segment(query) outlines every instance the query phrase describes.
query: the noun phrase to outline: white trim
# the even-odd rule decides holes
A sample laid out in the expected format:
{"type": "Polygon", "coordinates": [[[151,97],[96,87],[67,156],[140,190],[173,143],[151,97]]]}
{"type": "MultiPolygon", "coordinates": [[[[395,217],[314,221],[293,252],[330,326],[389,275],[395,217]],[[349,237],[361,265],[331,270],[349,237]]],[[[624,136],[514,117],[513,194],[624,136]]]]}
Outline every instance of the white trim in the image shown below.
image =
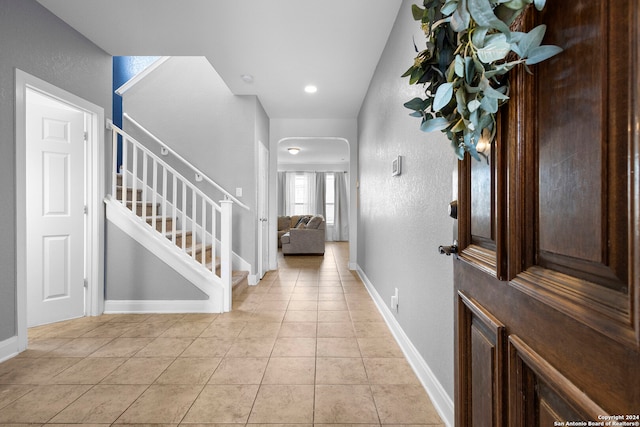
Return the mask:
{"type": "Polygon", "coordinates": [[[258,284],[261,279],[258,279],[258,275],[254,274],[251,274],[247,276],[248,284],[250,286],[254,286],[258,284]]]}
{"type": "Polygon", "coordinates": [[[207,300],[105,300],[105,313],[109,314],[120,313],[210,313],[210,302],[207,300]]]}
{"type": "Polygon", "coordinates": [[[21,351],[19,348],[19,341],[18,336],[13,336],[0,342],[0,363],[1,363],[16,356],[21,351]]]}
{"type": "Polygon", "coordinates": [[[104,201],[106,206],[107,219],[143,246],[149,249],[161,260],[181,275],[204,293],[209,296],[209,300],[204,300],[208,305],[207,312],[223,312],[223,287],[218,278],[209,271],[189,257],[185,257],[183,253],[168,239],[164,238],[160,233],[152,232],[142,220],[109,195],[104,201]]]}
{"type": "Polygon", "coordinates": [[[114,93],[121,96],[155,70],[166,61],[172,57],[169,56],[165,56],[160,58],[155,61],[142,71],[130,79],[117,89],[116,89],[114,93]]]}
{"type": "Polygon", "coordinates": [[[49,97],[83,111],[88,117],[90,127],[86,164],[88,170],[86,186],[88,197],[87,204],[89,208],[86,241],[89,258],[86,265],[88,285],[85,303],[85,315],[98,315],[102,313],[104,293],[104,213],[101,204],[104,194],[104,134],[102,125],[104,121],[104,109],[99,106],[16,68],[15,73],[15,117],[16,181],[16,293],[16,323],[18,346],[18,351],[26,350],[28,342],[27,321],[27,300],[26,279],[27,263],[26,232],[27,228],[26,219],[26,94],[27,88],[37,91],[49,97]]]}
{"type": "Polygon", "coordinates": [[[421,383],[427,392],[432,401],[436,410],[446,425],[450,427],[454,425],[454,404],[452,399],[447,393],[431,370],[427,363],[405,333],[399,323],[359,265],[356,265],[357,272],[374,301],[377,307],[409,362],[421,383]]]}

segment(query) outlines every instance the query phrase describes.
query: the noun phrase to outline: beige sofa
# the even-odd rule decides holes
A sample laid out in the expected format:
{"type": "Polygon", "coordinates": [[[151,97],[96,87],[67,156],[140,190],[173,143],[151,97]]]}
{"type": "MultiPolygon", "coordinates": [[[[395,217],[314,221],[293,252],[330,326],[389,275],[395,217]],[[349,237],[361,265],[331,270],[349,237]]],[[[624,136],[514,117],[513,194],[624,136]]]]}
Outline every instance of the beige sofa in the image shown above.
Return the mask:
{"type": "Polygon", "coordinates": [[[312,254],[323,255],[325,250],[325,237],[326,233],[325,226],[325,219],[321,216],[300,215],[302,216],[282,216],[278,218],[278,241],[279,245],[282,249],[283,254],[287,255],[300,254],[312,254]]]}

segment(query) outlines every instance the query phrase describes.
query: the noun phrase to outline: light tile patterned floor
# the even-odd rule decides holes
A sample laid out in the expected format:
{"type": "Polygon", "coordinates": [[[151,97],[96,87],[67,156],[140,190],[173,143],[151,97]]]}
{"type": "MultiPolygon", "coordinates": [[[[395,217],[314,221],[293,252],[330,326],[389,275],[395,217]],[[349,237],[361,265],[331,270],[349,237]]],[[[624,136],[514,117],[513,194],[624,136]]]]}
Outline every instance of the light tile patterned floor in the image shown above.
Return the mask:
{"type": "Polygon", "coordinates": [[[375,426],[404,424],[442,426],[440,418],[394,340],[361,281],[347,269],[348,245],[343,243],[328,243],[325,257],[279,257],[279,271],[269,273],[258,286],[252,288],[234,301],[234,311],[223,315],[193,314],[106,315],[58,323],[29,329],[29,349],[17,357],[0,364],[0,425],[69,425],[116,426],[150,424],[168,426],[188,425],[193,427],[217,424],[354,424],[375,426]]]}

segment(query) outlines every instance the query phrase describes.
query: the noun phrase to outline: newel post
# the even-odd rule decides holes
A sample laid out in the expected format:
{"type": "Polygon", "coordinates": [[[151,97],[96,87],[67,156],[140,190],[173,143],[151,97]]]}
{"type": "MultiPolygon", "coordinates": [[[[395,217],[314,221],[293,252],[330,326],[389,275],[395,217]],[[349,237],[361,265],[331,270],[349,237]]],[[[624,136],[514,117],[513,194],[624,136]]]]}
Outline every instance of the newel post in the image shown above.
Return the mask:
{"type": "Polygon", "coordinates": [[[220,256],[221,264],[221,278],[224,288],[223,312],[227,312],[231,311],[232,305],[232,210],[233,202],[230,200],[223,200],[220,202],[221,208],[221,252],[220,256]]]}

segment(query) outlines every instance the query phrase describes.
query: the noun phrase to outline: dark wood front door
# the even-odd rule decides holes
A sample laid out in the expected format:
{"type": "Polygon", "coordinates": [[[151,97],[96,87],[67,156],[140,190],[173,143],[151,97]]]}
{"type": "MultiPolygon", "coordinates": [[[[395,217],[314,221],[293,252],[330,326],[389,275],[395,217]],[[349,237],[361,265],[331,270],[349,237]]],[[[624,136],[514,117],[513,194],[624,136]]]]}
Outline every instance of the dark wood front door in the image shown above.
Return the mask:
{"type": "Polygon", "coordinates": [[[468,159],[459,163],[458,239],[460,252],[454,263],[456,299],[456,425],[461,426],[563,426],[575,422],[608,422],[611,416],[627,417],[616,421],[640,422],[640,163],[640,3],[636,0],[580,0],[572,1],[548,1],[543,13],[528,11],[520,24],[527,30],[542,22],[548,25],[545,43],[563,46],[564,52],[533,68],[533,76],[519,70],[512,79],[511,100],[500,113],[498,137],[487,162],[468,159]]]}

